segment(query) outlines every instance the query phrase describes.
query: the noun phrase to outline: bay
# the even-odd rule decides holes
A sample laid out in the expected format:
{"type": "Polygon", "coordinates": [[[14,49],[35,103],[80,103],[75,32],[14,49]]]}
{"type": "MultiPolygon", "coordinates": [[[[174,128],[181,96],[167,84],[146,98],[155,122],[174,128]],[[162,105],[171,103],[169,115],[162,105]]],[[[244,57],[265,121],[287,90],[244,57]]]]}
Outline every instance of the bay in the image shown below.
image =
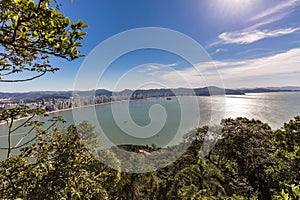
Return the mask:
{"type": "MultiPolygon", "coordinates": [[[[254,118],[269,124],[274,129],[280,128],[284,122],[287,122],[295,116],[300,115],[300,93],[296,92],[278,92],[276,93],[254,93],[243,95],[230,95],[224,96],[202,97],[185,96],[183,97],[172,97],[170,101],[165,98],[153,98],[95,106],[87,107],[50,114],[50,116],[62,116],[67,122],[64,126],[72,124],[77,124],[85,120],[95,126],[100,137],[100,141],[101,145],[108,147],[121,144],[134,144],[149,145],[154,144],[162,147],[174,145],[181,141],[184,134],[199,126],[220,124],[221,119],[230,117],[232,118],[241,117],[254,118]]],[[[0,125],[0,147],[7,147],[7,125],[0,125]]],[[[13,135],[13,140],[14,146],[23,137],[26,130],[23,129],[13,135]]],[[[5,159],[6,151],[0,150],[0,160],[5,159]]],[[[23,143],[29,140],[33,137],[33,133],[24,139],[23,143]]],[[[16,126],[22,122],[21,120],[16,123],[16,126]]]]}

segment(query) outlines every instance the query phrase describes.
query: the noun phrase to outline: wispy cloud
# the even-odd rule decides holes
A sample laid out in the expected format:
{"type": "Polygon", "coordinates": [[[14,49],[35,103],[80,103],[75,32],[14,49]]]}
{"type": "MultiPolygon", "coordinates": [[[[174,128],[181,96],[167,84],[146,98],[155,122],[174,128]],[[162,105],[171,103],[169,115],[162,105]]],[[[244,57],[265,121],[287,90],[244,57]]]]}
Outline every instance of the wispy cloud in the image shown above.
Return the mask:
{"type": "Polygon", "coordinates": [[[293,10],[300,2],[300,0],[287,0],[265,10],[257,15],[254,16],[247,21],[252,24],[252,25],[244,29],[234,31],[230,32],[223,32],[218,36],[219,40],[208,46],[213,46],[223,44],[248,44],[253,43],[266,38],[272,38],[290,34],[294,33],[300,30],[300,27],[287,27],[274,29],[266,28],[262,28],[263,26],[274,23],[282,19],[290,14],[293,10]]]}
{"type": "Polygon", "coordinates": [[[223,48],[220,48],[216,49],[214,53],[213,54],[213,55],[216,54],[223,52],[227,52],[228,50],[223,48]]]}
{"type": "Polygon", "coordinates": [[[146,64],[142,66],[139,67],[142,69],[138,70],[138,72],[143,73],[147,72],[151,72],[163,69],[163,68],[167,68],[174,67],[178,65],[178,63],[164,64],[160,64],[153,63],[149,64],[146,64]]]}
{"type": "Polygon", "coordinates": [[[236,87],[252,85],[254,88],[258,82],[254,80],[262,79],[266,80],[265,84],[271,85],[278,82],[278,77],[289,77],[295,81],[291,84],[298,80],[298,86],[300,83],[298,79],[300,71],[299,67],[300,65],[300,48],[295,48],[282,53],[278,53],[274,55],[260,58],[243,60],[215,61],[214,62],[200,63],[194,67],[189,67],[179,70],[160,71],[154,76],[158,81],[174,87],[180,87],[190,85],[193,87],[198,87],[206,85],[216,85],[223,86],[219,84],[223,81],[225,82],[225,86],[230,87],[236,87]],[[270,77],[274,77],[271,80],[270,77]]]}
{"type": "Polygon", "coordinates": [[[261,40],[265,38],[278,37],[280,36],[289,34],[294,33],[300,30],[300,28],[286,28],[286,29],[266,30],[258,30],[244,31],[246,30],[231,32],[225,32],[219,35],[219,37],[223,42],[225,44],[235,44],[233,43],[242,44],[248,44],[261,40]]]}
{"type": "Polygon", "coordinates": [[[199,87],[210,85],[214,85],[222,87],[224,86],[228,88],[253,87],[273,85],[300,85],[299,75],[300,73],[300,48],[296,48],[271,55],[258,58],[239,60],[216,60],[209,62],[202,62],[192,66],[184,66],[173,64],[162,65],[158,64],[149,64],[144,66],[140,66],[133,69],[114,82],[115,85],[108,87],[118,91],[128,88],[156,88],[199,87]]]}
{"type": "MultiPolygon", "coordinates": [[[[240,66],[232,68],[226,68],[220,69],[222,75],[228,79],[251,77],[252,78],[263,76],[271,76],[285,74],[291,74],[297,71],[300,71],[299,67],[300,63],[300,48],[295,48],[297,49],[292,49],[288,51],[270,56],[254,59],[245,60],[241,63],[239,61],[240,66]]],[[[228,63],[232,64],[236,63],[233,61],[228,63]]]]}
{"type": "Polygon", "coordinates": [[[255,16],[251,18],[250,17],[250,21],[254,21],[263,19],[264,18],[269,17],[275,14],[281,14],[282,17],[283,16],[282,13],[290,12],[290,9],[297,5],[299,2],[299,0],[287,0],[283,1],[279,4],[270,8],[255,16]]]}
{"type": "Polygon", "coordinates": [[[244,30],[254,30],[259,28],[265,25],[271,24],[276,22],[282,19],[288,15],[289,13],[290,12],[286,12],[284,13],[280,13],[272,16],[272,17],[260,20],[244,30]]]}

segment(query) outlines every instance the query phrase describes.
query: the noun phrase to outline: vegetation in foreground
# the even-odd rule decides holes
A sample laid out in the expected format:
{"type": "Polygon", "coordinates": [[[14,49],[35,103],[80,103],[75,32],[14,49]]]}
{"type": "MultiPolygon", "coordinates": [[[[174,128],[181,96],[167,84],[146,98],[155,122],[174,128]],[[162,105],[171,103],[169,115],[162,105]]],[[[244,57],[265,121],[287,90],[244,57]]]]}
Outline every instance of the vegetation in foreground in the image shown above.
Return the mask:
{"type": "MultiPolygon", "coordinates": [[[[300,193],[300,117],[295,117],[293,121],[284,124],[283,128],[274,131],[266,124],[254,119],[250,120],[246,118],[228,119],[223,119],[221,131],[217,132],[218,139],[213,150],[206,157],[201,157],[203,150],[202,143],[210,127],[205,126],[186,134],[186,142],[191,141],[192,143],[188,150],[174,163],[162,169],[156,171],[138,174],[124,172],[110,168],[100,162],[87,150],[85,145],[95,142],[95,132],[93,127],[85,121],[77,127],[71,126],[64,130],[59,130],[56,126],[38,133],[36,141],[22,150],[20,155],[14,156],[0,162],[0,199],[14,199],[18,198],[27,199],[264,199],[300,199],[300,193]]],[[[155,146],[151,147],[133,146],[127,144],[125,148],[135,151],[142,149],[150,153],[156,150],[155,146]]],[[[115,164],[120,166],[125,163],[120,162],[115,154],[111,151],[107,154],[115,164]]]]}

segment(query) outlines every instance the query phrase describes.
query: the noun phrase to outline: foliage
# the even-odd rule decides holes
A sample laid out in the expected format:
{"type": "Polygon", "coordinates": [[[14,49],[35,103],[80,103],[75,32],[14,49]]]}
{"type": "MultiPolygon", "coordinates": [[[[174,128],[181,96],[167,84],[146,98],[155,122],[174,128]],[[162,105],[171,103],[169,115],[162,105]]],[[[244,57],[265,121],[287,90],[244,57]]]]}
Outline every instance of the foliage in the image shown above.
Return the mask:
{"type": "Polygon", "coordinates": [[[300,175],[299,177],[300,171],[300,117],[298,116],[292,120],[284,125],[281,129],[275,130],[273,136],[274,140],[274,144],[277,147],[275,152],[274,157],[278,162],[276,173],[276,177],[275,178],[284,184],[290,184],[288,185],[297,184],[300,182],[300,175]]]}
{"type": "Polygon", "coordinates": [[[36,142],[27,147],[22,150],[22,155],[10,158],[0,163],[0,182],[4,183],[0,186],[1,198],[13,199],[17,198],[32,199],[108,199],[108,194],[104,186],[108,180],[113,187],[113,181],[117,181],[118,172],[112,171],[105,171],[106,167],[93,157],[86,149],[84,144],[79,138],[76,127],[71,126],[62,133],[55,126],[52,131],[48,131],[38,136],[36,142]]]}
{"type": "Polygon", "coordinates": [[[224,188],[221,183],[225,180],[220,170],[219,171],[216,167],[209,163],[204,159],[200,158],[197,164],[193,164],[184,168],[177,172],[174,178],[174,182],[170,191],[169,196],[173,198],[188,199],[202,199],[207,198],[220,197],[225,194],[224,188]]]}
{"type": "Polygon", "coordinates": [[[131,199],[135,200],[142,199],[148,200],[152,199],[157,196],[159,189],[159,179],[157,176],[156,172],[151,172],[140,174],[134,173],[130,173],[122,172],[120,181],[118,182],[116,186],[113,190],[113,192],[110,197],[110,199],[131,199]]]}
{"type": "Polygon", "coordinates": [[[19,106],[14,108],[4,109],[0,114],[0,122],[6,122],[6,123],[8,127],[8,138],[7,136],[8,142],[7,141],[8,146],[6,147],[0,147],[1,150],[7,150],[7,158],[9,158],[11,154],[12,150],[19,149],[25,146],[36,139],[38,137],[36,136],[32,138],[28,141],[24,142],[23,141],[28,135],[34,132],[39,133],[41,133],[48,130],[52,127],[58,122],[65,122],[62,118],[58,117],[55,117],[48,120],[51,123],[46,127],[44,127],[45,123],[45,121],[40,121],[35,117],[44,117],[48,116],[45,111],[45,110],[37,108],[38,109],[31,109],[27,106],[21,105],[19,106]],[[25,128],[28,130],[18,142],[14,145],[13,145],[12,141],[12,137],[20,128],[25,128]],[[19,125],[15,125],[14,122],[21,118],[26,118],[19,125]]]}
{"type": "MultiPolygon", "coordinates": [[[[0,0],[0,46],[0,82],[14,82],[29,81],[42,76],[48,72],[54,72],[60,69],[57,67],[53,67],[50,62],[50,56],[54,57],[58,57],[69,60],[73,60],[81,56],[77,48],[81,46],[80,41],[86,33],[81,30],[88,26],[79,20],[75,23],[50,5],[51,0],[40,0],[36,1],[30,0],[0,0]],[[27,78],[17,79],[12,75],[26,71],[33,72],[31,77],[27,78]]],[[[39,132],[44,123],[35,119],[36,116],[45,116],[45,111],[41,109],[29,109],[29,107],[20,105],[16,108],[5,109],[0,112],[0,122],[5,121],[8,125],[8,146],[0,149],[7,149],[7,157],[10,157],[12,150],[17,149],[26,145],[35,139],[22,143],[25,137],[27,137],[30,133],[35,131],[39,132]],[[23,127],[27,127],[28,131],[14,147],[12,143],[12,136],[16,131],[23,127]],[[26,117],[25,122],[14,128],[14,122],[20,117],[26,117]]],[[[54,121],[61,121],[61,119],[55,119],[54,121]]],[[[55,122],[49,127],[54,126],[55,122]]]]}
{"type": "Polygon", "coordinates": [[[281,192],[280,195],[274,195],[274,198],[278,200],[288,200],[299,199],[300,197],[300,183],[297,185],[294,184],[292,185],[285,184],[285,186],[286,190],[284,189],[283,188],[281,192]],[[287,189],[288,191],[287,193],[286,191],[287,189]]]}
{"type": "Polygon", "coordinates": [[[15,82],[32,80],[41,76],[48,72],[54,72],[60,69],[51,65],[49,60],[50,56],[58,57],[69,60],[75,59],[81,56],[81,55],[77,48],[81,46],[80,41],[86,33],[81,30],[88,26],[80,20],[75,23],[56,9],[50,6],[51,0],[40,0],[36,1],[30,0],[2,0],[0,3],[0,43],[1,47],[0,58],[0,82],[15,82]],[[7,76],[26,71],[39,73],[28,78],[22,79],[5,79],[7,76]]]}
{"type": "Polygon", "coordinates": [[[251,120],[244,118],[239,118],[235,119],[226,119],[222,121],[222,137],[217,143],[212,156],[215,156],[215,160],[220,169],[226,173],[225,183],[231,183],[230,189],[231,191],[227,190],[229,194],[237,194],[242,195],[241,192],[249,198],[256,193],[259,199],[271,199],[270,183],[268,171],[274,167],[274,162],[270,156],[274,152],[271,140],[272,129],[268,125],[256,120],[251,120]],[[246,186],[250,186],[248,190],[246,186]]]}
{"type": "MultiPolygon", "coordinates": [[[[32,80],[42,76],[48,72],[54,72],[60,69],[51,65],[50,61],[50,57],[57,57],[69,60],[73,60],[81,56],[78,49],[81,45],[80,41],[86,33],[81,30],[87,27],[80,19],[76,24],[57,9],[58,5],[55,0],[56,8],[51,7],[52,0],[40,0],[36,1],[30,0],[1,0],[0,3],[0,69],[0,82],[19,82],[32,80]],[[17,78],[12,75],[22,72],[30,72],[31,76],[26,78],[17,78]]],[[[46,116],[45,111],[41,109],[31,109],[22,105],[15,108],[5,109],[0,112],[0,122],[4,121],[8,124],[7,147],[0,147],[7,150],[7,157],[10,157],[12,150],[22,147],[33,141],[36,137],[32,138],[30,141],[24,142],[24,139],[34,131],[41,132],[41,128],[45,123],[35,119],[36,116],[46,116]],[[12,137],[18,129],[26,127],[28,131],[15,145],[12,144],[12,137]],[[26,116],[25,122],[18,126],[14,126],[14,122],[18,119],[26,116]]],[[[63,121],[57,118],[53,122],[46,130],[52,127],[58,121],[63,121]]]]}
{"type": "Polygon", "coordinates": [[[225,190],[227,196],[234,199],[239,198],[247,198],[270,199],[275,195],[280,193],[282,188],[280,182],[290,181],[285,183],[297,183],[299,176],[299,142],[295,134],[299,132],[299,117],[296,117],[295,120],[285,124],[285,130],[283,135],[283,129],[277,130],[273,132],[269,126],[257,120],[250,120],[245,118],[229,119],[223,119],[220,128],[203,126],[189,133],[185,136],[188,141],[192,141],[192,145],[189,149],[191,153],[190,155],[194,155],[198,152],[202,157],[204,149],[211,149],[210,145],[215,145],[214,149],[205,158],[221,171],[224,177],[224,182],[221,182],[225,190]],[[293,148],[293,153],[288,152],[293,148]],[[290,145],[286,145],[287,141],[290,145]],[[278,148],[281,146],[285,148],[278,148]]]}

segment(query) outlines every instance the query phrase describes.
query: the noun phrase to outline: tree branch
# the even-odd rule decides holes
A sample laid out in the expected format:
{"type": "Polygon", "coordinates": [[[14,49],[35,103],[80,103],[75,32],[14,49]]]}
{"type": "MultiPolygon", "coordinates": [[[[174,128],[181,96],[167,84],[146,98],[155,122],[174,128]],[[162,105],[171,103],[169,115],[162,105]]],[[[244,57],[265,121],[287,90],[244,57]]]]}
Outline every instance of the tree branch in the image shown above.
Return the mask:
{"type": "Polygon", "coordinates": [[[46,74],[47,72],[46,68],[42,73],[36,76],[30,77],[32,78],[22,79],[8,80],[4,80],[0,79],[0,82],[10,82],[8,83],[17,82],[24,82],[33,80],[42,76],[46,74]]]}
{"type": "Polygon", "coordinates": [[[12,126],[14,121],[14,118],[12,118],[9,126],[8,137],[8,147],[7,151],[8,149],[7,154],[7,158],[9,158],[10,157],[11,149],[12,137],[11,139],[12,135],[11,137],[12,130],[12,126]]]}
{"type": "Polygon", "coordinates": [[[15,146],[14,148],[19,148],[18,145],[20,145],[23,140],[27,135],[28,137],[28,133],[29,135],[35,128],[36,127],[32,127],[19,141],[15,146]]]}
{"type": "Polygon", "coordinates": [[[23,123],[11,131],[13,132],[17,130],[23,126],[33,118],[35,117],[35,114],[29,118],[23,123]]]}

